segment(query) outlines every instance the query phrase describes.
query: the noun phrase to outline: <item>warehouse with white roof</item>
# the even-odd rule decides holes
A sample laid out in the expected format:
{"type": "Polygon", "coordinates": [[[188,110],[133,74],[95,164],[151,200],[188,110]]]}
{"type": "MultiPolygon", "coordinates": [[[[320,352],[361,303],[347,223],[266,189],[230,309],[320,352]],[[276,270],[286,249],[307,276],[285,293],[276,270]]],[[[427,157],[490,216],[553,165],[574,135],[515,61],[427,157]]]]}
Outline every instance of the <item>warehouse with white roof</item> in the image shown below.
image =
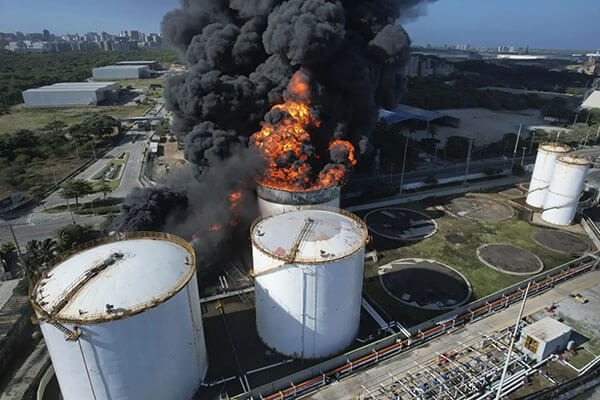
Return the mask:
{"type": "Polygon", "coordinates": [[[151,76],[150,70],[147,65],[111,65],[107,66],[92,68],[92,74],[94,79],[134,79],[147,78],[151,76]]]}
{"type": "Polygon", "coordinates": [[[58,83],[38,88],[28,89],[22,92],[26,107],[46,107],[69,106],[97,105],[110,100],[116,96],[120,88],[120,84],[116,82],[68,82],[64,83],[58,83]]]}

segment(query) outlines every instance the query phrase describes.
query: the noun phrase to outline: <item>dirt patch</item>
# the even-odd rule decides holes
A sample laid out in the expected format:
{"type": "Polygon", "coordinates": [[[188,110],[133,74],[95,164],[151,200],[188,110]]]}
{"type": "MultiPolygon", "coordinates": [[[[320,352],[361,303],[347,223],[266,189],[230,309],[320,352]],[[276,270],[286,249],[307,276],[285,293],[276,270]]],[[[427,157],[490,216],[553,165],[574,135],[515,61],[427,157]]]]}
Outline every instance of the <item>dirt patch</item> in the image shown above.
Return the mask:
{"type": "Polygon", "coordinates": [[[570,233],[554,230],[543,230],[532,233],[532,239],[539,245],[550,250],[569,254],[580,255],[585,253],[590,250],[590,244],[584,239],[570,233]]]}
{"type": "Polygon", "coordinates": [[[502,272],[515,275],[527,275],[537,273],[542,271],[544,267],[543,263],[540,258],[530,251],[519,247],[508,244],[489,244],[481,246],[477,250],[477,255],[482,262],[490,267],[502,272]]]}
{"type": "Polygon", "coordinates": [[[514,213],[514,209],[505,203],[489,198],[481,196],[467,196],[454,199],[444,207],[452,214],[467,219],[488,222],[499,222],[513,217],[514,213]]]}
{"type": "Polygon", "coordinates": [[[408,209],[392,207],[388,207],[372,211],[365,215],[364,220],[371,232],[387,239],[403,241],[415,241],[424,239],[433,235],[437,230],[437,225],[435,221],[427,215],[408,209]]]}
{"type": "Polygon", "coordinates": [[[466,303],[470,299],[472,291],[471,286],[464,276],[448,266],[431,260],[415,259],[399,259],[379,268],[379,275],[381,284],[387,293],[397,301],[414,307],[439,310],[454,308],[466,303]]]}

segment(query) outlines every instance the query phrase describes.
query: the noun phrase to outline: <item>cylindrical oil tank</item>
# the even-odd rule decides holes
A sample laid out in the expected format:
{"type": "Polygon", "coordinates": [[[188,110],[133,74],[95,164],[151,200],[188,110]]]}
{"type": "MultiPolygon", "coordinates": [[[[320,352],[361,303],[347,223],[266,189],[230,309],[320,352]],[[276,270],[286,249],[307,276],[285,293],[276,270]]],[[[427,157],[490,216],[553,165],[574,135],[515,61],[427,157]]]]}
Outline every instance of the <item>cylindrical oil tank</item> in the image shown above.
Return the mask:
{"type": "Polygon", "coordinates": [[[545,200],[541,217],[545,221],[557,225],[570,225],[572,222],[577,210],[579,202],[579,198],[583,190],[590,163],[587,159],[564,156],[557,159],[548,193],[545,200]]]}
{"type": "Polygon", "coordinates": [[[317,190],[297,191],[297,192],[267,187],[260,184],[257,187],[258,204],[259,214],[262,217],[290,211],[297,211],[307,207],[315,206],[339,208],[340,204],[340,199],[341,187],[337,185],[317,190]]]}
{"type": "Polygon", "coordinates": [[[152,232],[139,232],[111,236],[83,246],[54,263],[32,288],[31,300],[53,364],[64,400],[100,399],[121,400],[144,399],[191,399],[206,374],[208,365],[196,277],[194,251],[188,243],[176,236],[152,232]]]}
{"type": "Polygon", "coordinates": [[[555,160],[570,151],[570,147],[566,145],[555,143],[543,143],[538,146],[538,151],[527,195],[526,202],[530,206],[538,208],[542,208],[545,200],[552,176],[555,165],[555,160]]]}
{"type": "Polygon", "coordinates": [[[278,353],[295,357],[312,359],[325,357],[340,352],[350,345],[359,329],[364,262],[364,252],[368,231],[362,220],[350,213],[333,209],[310,208],[259,218],[251,227],[255,281],[256,321],[258,333],[264,343],[278,353]]]}

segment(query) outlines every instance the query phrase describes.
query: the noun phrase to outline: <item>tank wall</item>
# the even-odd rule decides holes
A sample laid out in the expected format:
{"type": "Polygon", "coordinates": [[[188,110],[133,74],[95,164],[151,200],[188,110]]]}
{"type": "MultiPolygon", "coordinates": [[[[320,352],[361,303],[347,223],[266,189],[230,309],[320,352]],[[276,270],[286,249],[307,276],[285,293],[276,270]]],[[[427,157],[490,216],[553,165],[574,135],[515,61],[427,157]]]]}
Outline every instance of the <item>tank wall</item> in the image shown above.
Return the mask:
{"type": "MultiPolygon", "coordinates": [[[[44,322],[40,325],[45,338],[64,400],[94,399],[86,371],[86,363],[96,398],[116,400],[135,399],[189,399],[196,391],[206,372],[207,366],[206,354],[197,288],[192,286],[195,281],[194,276],[189,284],[177,294],[161,305],[129,318],[97,324],[80,325],[82,334],[78,342],[66,342],[64,335],[54,327],[44,322]],[[195,289],[196,295],[191,297],[195,289]]],[[[72,330],[72,324],[63,324],[72,330]]]]}
{"type": "MultiPolygon", "coordinates": [[[[284,265],[275,270],[256,276],[255,283],[256,311],[256,321],[258,333],[267,346],[282,354],[306,358],[321,358],[340,352],[350,345],[358,332],[360,320],[364,251],[364,247],[351,257],[331,263],[314,265],[298,264],[284,265]]],[[[284,264],[264,254],[253,247],[253,259],[256,272],[284,264]]]]}
{"type": "Polygon", "coordinates": [[[258,197],[258,207],[260,216],[266,216],[273,215],[285,212],[293,211],[297,211],[302,209],[307,206],[321,206],[339,208],[340,206],[340,197],[337,197],[327,202],[318,204],[296,205],[283,204],[279,203],[271,202],[260,197],[258,197]]]}
{"type": "Polygon", "coordinates": [[[553,175],[550,187],[544,205],[544,210],[541,217],[545,221],[557,225],[569,225],[573,222],[578,206],[578,199],[583,190],[587,173],[589,167],[587,166],[557,163],[553,175]]]}
{"type": "Polygon", "coordinates": [[[543,151],[545,150],[540,149],[537,154],[531,179],[526,202],[530,206],[538,208],[542,208],[548,191],[548,187],[552,178],[553,171],[555,167],[555,161],[557,157],[557,153],[543,151]]]}

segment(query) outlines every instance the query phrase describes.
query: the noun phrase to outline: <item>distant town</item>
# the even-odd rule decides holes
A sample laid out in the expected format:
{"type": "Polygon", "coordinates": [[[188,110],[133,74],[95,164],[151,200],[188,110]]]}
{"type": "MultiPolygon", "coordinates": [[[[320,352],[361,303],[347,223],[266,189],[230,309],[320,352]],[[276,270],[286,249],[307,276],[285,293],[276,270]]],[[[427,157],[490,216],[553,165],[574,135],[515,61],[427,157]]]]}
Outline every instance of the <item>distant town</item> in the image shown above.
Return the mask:
{"type": "Polygon", "coordinates": [[[154,33],[145,33],[134,30],[125,30],[116,35],[105,32],[90,32],[83,34],[73,34],[55,35],[45,29],[40,33],[25,33],[21,32],[9,33],[0,33],[0,48],[13,52],[18,53],[58,52],[79,51],[121,51],[134,50],[144,48],[154,48],[163,46],[163,42],[160,34],[154,33]]]}

